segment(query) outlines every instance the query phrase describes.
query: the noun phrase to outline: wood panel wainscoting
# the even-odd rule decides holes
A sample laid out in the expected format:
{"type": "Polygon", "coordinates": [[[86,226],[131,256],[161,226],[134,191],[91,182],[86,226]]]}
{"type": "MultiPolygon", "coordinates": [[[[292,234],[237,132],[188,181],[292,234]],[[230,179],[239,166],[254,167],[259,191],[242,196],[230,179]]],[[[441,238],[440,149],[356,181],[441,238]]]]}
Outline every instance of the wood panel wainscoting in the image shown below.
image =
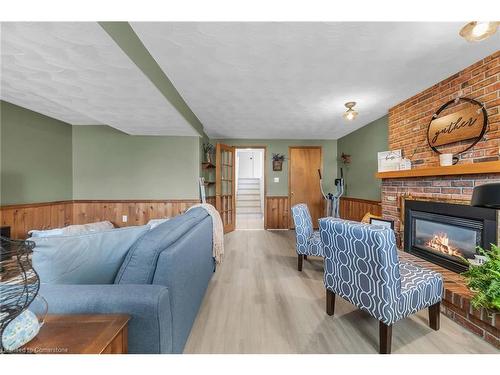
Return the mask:
{"type": "MultiPolygon", "coordinates": [[[[267,196],[265,200],[266,204],[265,229],[286,229],[293,228],[293,223],[290,222],[291,218],[289,202],[289,196],[267,196]]],[[[381,216],[381,202],[363,199],[346,197],[341,198],[340,207],[340,214],[343,219],[361,221],[364,215],[369,212],[374,215],[381,216]]],[[[321,210],[325,210],[323,206],[321,210]]]]}
{"type": "MultiPolygon", "coordinates": [[[[32,229],[44,230],[61,227],[73,224],[80,224],[108,220],[118,227],[134,225],[144,225],[151,219],[166,217],[171,217],[181,214],[193,205],[200,202],[196,199],[189,200],[83,200],[50,202],[4,206],[0,207],[0,225],[10,227],[12,239],[24,239],[28,237],[28,231],[32,229]],[[128,217],[128,221],[123,224],[122,219],[123,214],[128,217]]],[[[265,223],[265,229],[290,229],[290,209],[288,196],[266,196],[265,201],[266,208],[265,223]]],[[[359,221],[368,211],[377,216],[381,214],[380,202],[354,198],[341,198],[340,214],[342,218],[359,221]]],[[[207,197],[207,202],[213,205],[215,201],[214,197],[207,197]]]]}
{"type": "Polygon", "coordinates": [[[193,205],[200,202],[196,199],[189,200],[82,200],[51,202],[17,205],[0,206],[0,222],[2,226],[9,226],[11,231],[11,237],[15,239],[24,239],[28,237],[28,231],[34,229],[43,230],[67,226],[73,224],[82,224],[107,220],[111,222],[117,227],[136,225],[144,225],[151,219],[171,217],[181,214],[193,205]],[[126,215],[128,219],[126,223],[122,222],[122,215],[126,215]]]}
{"type": "Polygon", "coordinates": [[[199,200],[140,200],[136,201],[132,200],[88,201],[83,201],[77,200],[73,202],[73,224],[83,224],[87,223],[107,220],[113,223],[117,227],[146,224],[149,220],[158,218],[173,217],[183,213],[190,207],[195,204],[199,203],[199,200]],[[122,222],[122,215],[127,215],[128,219],[127,223],[122,222]]]}
{"type": "Polygon", "coordinates": [[[265,205],[266,207],[265,212],[264,225],[265,229],[289,229],[290,212],[289,205],[289,196],[265,196],[265,205]]]}
{"type": "Polygon", "coordinates": [[[361,221],[361,220],[366,213],[370,213],[377,216],[381,216],[382,211],[381,208],[381,202],[377,201],[355,198],[345,197],[340,198],[340,217],[347,220],[361,221]]]}
{"type": "Polygon", "coordinates": [[[10,234],[12,239],[24,239],[28,237],[28,231],[32,229],[49,229],[67,226],[73,223],[73,201],[57,201],[55,202],[49,202],[28,204],[12,205],[4,206],[0,207],[0,221],[1,225],[10,227],[10,234]]]}

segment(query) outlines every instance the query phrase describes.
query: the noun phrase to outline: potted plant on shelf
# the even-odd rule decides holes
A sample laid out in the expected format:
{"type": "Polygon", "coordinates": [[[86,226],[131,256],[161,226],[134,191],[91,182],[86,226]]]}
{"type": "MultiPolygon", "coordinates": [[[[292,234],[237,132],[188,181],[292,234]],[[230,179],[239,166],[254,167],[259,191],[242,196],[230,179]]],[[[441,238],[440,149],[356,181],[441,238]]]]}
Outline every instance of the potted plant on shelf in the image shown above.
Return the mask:
{"type": "Polygon", "coordinates": [[[203,149],[205,157],[205,161],[208,163],[212,163],[213,165],[213,160],[214,160],[213,156],[215,153],[215,147],[213,144],[209,143],[203,143],[203,149]]]}
{"type": "Polygon", "coordinates": [[[284,154],[274,153],[272,155],[273,167],[273,171],[282,171],[282,165],[285,158],[285,156],[284,154]]]}
{"type": "Polygon", "coordinates": [[[478,246],[477,251],[481,261],[473,260],[465,260],[469,265],[470,269],[462,274],[466,279],[467,285],[475,294],[471,302],[473,307],[477,309],[484,308],[491,314],[498,314],[500,311],[500,247],[492,243],[490,251],[486,251],[478,246]]]}

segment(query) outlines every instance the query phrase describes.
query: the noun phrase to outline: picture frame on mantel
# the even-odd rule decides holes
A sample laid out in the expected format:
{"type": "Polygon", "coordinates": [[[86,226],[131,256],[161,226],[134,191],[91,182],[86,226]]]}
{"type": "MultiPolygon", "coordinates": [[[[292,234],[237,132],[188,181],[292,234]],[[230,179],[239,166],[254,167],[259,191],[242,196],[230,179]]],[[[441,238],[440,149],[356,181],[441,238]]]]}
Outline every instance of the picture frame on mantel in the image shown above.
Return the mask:
{"type": "Polygon", "coordinates": [[[400,168],[400,164],[402,160],[402,151],[401,149],[398,150],[377,152],[378,166],[378,172],[398,171],[400,168]]]}

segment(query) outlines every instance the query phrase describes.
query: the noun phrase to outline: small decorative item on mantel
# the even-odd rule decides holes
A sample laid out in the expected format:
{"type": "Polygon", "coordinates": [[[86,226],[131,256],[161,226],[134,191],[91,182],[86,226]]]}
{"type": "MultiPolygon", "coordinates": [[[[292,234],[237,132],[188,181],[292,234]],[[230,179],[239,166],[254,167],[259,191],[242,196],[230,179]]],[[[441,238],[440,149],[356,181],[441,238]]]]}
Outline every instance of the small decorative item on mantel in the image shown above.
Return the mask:
{"type": "Polygon", "coordinates": [[[399,148],[399,150],[388,151],[378,152],[378,172],[395,171],[399,170],[400,166],[400,163],[402,159],[402,152],[399,148]]]}
{"type": "Polygon", "coordinates": [[[272,155],[273,167],[273,171],[282,171],[282,165],[285,158],[285,156],[284,154],[274,153],[272,155]]]}
{"type": "Polygon", "coordinates": [[[205,157],[205,161],[208,163],[209,163],[213,164],[214,162],[215,147],[213,144],[209,143],[203,143],[203,149],[205,157]]]}
{"type": "Polygon", "coordinates": [[[0,353],[9,352],[14,352],[34,338],[38,333],[43,324],[43,320],[47,311],[47,303],[43,298],[37,295],[39,290],[40,282],[38,275],[32,266],[30,257],[35,244],[31,241],[10,240],[0,236],[1,245],[0,250],[0,353]],[[39,315],[32,311],[35,304],[39,305],[34,309],[39,315]]]}
{"type": "Polygon", "coordinates": [[[411,170],[412,165],[411,164],[411,160],[407,158],[402,158],[399,165],[399,170],[411,170]]]}

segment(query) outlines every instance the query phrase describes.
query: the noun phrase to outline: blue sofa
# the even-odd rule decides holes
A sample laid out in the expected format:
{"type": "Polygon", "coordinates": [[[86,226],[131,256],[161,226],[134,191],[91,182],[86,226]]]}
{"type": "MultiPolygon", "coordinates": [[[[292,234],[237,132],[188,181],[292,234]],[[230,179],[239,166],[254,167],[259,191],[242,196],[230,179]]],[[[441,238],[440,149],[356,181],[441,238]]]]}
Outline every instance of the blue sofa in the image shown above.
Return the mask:
{"type": "Polygon", "coordinates": [[[182,353],[185,344],[204,296],[208,284],[215,270],[215,264],[212,254],[212,219],[202,208],[195,208],[156,227],[141,237],[129,250],[112,285],[42,285],[40,293],[49,303],[49,313],[58,314],[126,313],[131,316],[128,328],[129,340],[128,347],[130,353],[182,353]]]}

